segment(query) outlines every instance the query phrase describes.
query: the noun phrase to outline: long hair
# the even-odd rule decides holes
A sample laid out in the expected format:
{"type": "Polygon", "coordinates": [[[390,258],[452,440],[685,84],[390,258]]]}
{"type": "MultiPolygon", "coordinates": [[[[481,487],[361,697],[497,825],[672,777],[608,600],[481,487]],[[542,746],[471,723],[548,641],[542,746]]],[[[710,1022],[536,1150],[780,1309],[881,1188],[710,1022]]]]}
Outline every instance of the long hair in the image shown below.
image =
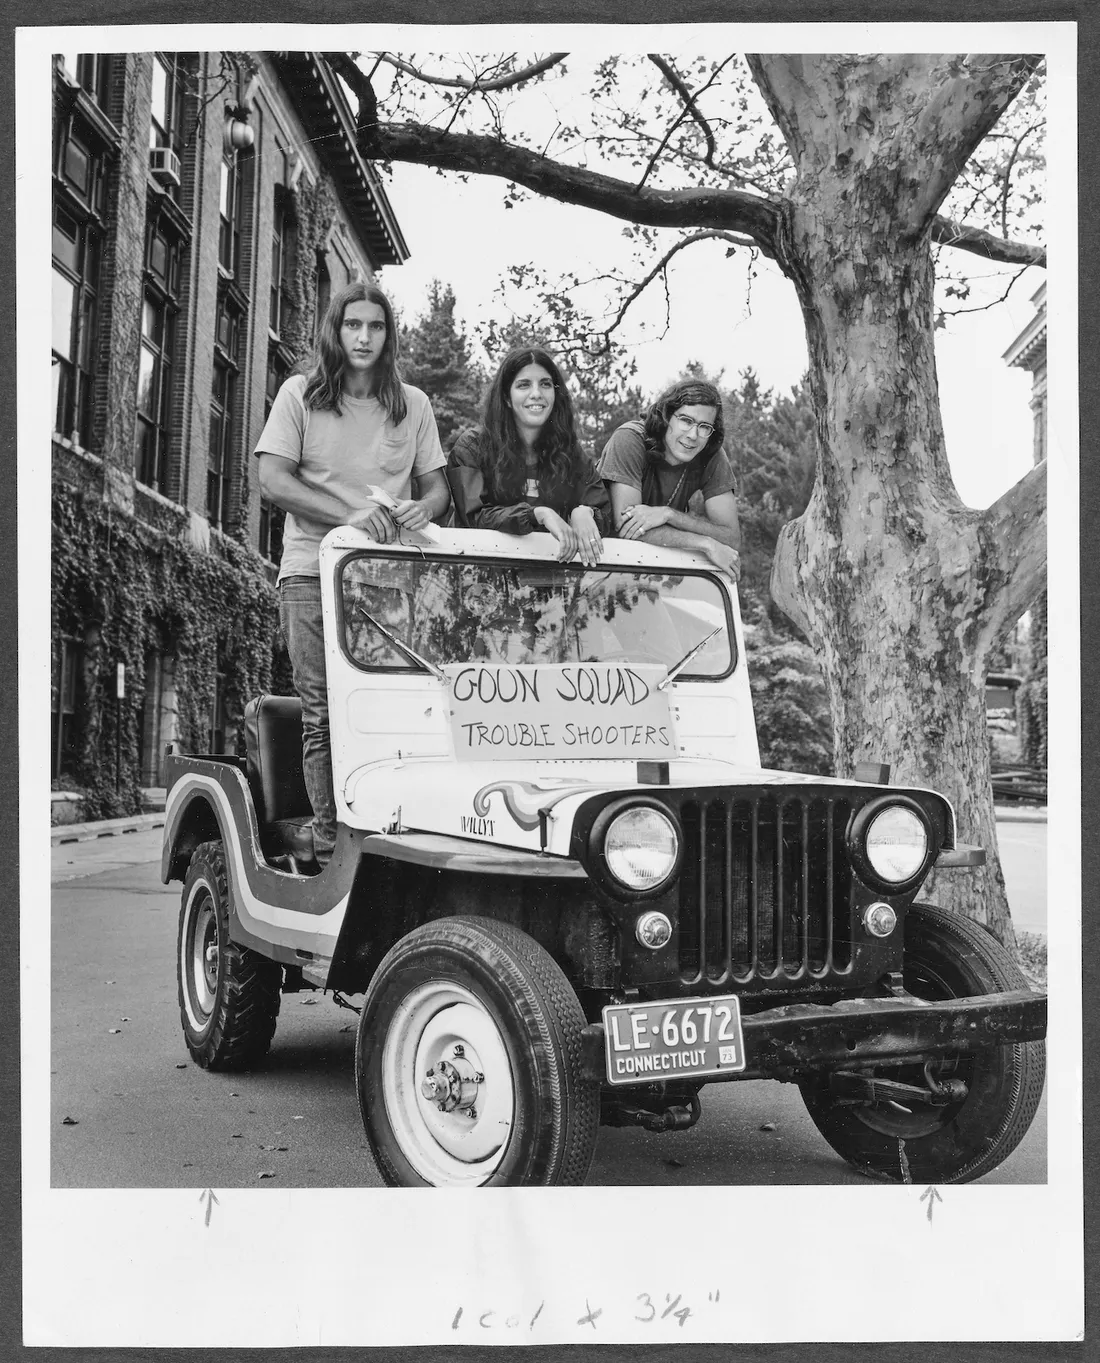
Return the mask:
{"type": "Polygon", "coordinates": [[[332,296],[319,327],[316,344],[307,373],[304,401],[307,408],[330,410],[340,415],[345,358],[340,336],[345,310],[350,303],[366,302],[378,305],[383,310],[386,327],[386,342],[375,366],[375,394],[395,426],[404,420],[407,410],[398,367],[399,337],[392,307],[387,297],[374,284],[356,281],[332,296]]]}
{"type": "Polygon", "coordinates": [[[699,453],[687,467],[686,486],[689,494],[703,485],[710,463],[723,444],[724,426],[722,400],[717,388],[710,383],[692,380],[678,383],[659,396],[647,410],[642,419],[646,452],[646,465],[643,476],[642,498],[648,505],[652,493],[657,496],[657,472],[665,463],[665,438],[672,416],[681,408],[687,406],[712,406],[715,410],[714,429],[699,453]]]}
{"type": "Polygon", "coordinates": [[[508,503],[522,498],[525,478],[525,447],[517,427],[510,400],[510,390],[519,372],[528,365],[535,364],[546,370],[554,384],[554,401],[548,419],[537,435],[534,448],[538,455],[539,475],[551,484],[571,486],[579,478],[584,458],[578,437],[572,401],[564,378],[557,364],[545,349],[537,346],[512,351],[504,358],[493,380],[486,398],[479,432],[479,457],[487,488],[494,501],[508,503]]]}

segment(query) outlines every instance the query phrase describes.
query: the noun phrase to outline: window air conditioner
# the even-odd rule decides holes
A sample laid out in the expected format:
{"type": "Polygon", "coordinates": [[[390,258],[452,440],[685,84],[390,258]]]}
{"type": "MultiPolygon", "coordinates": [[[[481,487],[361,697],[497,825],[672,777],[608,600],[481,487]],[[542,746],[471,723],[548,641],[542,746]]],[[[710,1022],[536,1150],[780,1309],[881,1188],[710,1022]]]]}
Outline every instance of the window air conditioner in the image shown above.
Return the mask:
{"type": "Polygon", "coordinates": [[[181,181],[181,170],[179,158],[171,148],[164,147],[150,148],[149,157],[150,170],[155,179],[164,185],[169,183],[179,186],[181,181]]]}

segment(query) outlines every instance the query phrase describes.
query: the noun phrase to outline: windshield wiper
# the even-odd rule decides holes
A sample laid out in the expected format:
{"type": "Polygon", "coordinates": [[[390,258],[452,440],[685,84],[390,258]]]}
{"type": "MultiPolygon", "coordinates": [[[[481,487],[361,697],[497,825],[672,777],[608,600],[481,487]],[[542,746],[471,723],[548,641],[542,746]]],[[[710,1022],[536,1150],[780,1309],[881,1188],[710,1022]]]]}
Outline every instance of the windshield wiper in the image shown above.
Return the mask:
{"type": "Polygon", "coordinates": [[[357,609],[395,648],[418,664],[423,670],[427,671],[442,681],[446,681],[445,675],[439,667],[425,658],[403,643],[360,604],[357,609]]]}
{"type": "Polygon", "coordinates": [[[721,632],[722,626],[717,625],[702,639],[689,650],[674,666],[669,669],[664,679],[657,684],[657,689],[664,689],[672,682],[675,677],[704,647],[717,634],[721,632]]]}

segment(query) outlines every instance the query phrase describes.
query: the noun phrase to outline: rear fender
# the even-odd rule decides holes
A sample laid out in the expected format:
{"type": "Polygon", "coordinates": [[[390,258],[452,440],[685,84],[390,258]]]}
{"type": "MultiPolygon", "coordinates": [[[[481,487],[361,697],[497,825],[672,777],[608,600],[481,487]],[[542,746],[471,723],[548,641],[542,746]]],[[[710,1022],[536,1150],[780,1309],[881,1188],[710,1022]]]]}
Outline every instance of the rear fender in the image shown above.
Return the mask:
{"type": "Polygon", "coordinates": [[[302,876],[268,865],[260,850],[258,821],[246,776],[234,765],[189,758],[174,775],[166,803],[161,879],[181,878],[195,846],[214,837],[223,844],[229,888],[229,931],[231,939],[278,961],[326,970],[337,941],[359,859],[361,834],[340,825],[333,859],[320,876],[302,876]]]}

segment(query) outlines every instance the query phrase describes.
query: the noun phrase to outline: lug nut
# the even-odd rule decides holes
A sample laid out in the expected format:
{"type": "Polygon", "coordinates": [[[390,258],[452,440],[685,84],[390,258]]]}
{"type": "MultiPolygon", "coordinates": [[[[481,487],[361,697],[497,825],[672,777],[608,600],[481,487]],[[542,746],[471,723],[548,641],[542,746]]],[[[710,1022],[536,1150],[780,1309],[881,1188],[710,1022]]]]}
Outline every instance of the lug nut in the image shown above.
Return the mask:
{"type": "Polygon", "coordinates": [[[453,1052],[456,1057],[462,1057],[465,1053],[464,1046],[461,1044],[455,1044],[453,1052]]]}

